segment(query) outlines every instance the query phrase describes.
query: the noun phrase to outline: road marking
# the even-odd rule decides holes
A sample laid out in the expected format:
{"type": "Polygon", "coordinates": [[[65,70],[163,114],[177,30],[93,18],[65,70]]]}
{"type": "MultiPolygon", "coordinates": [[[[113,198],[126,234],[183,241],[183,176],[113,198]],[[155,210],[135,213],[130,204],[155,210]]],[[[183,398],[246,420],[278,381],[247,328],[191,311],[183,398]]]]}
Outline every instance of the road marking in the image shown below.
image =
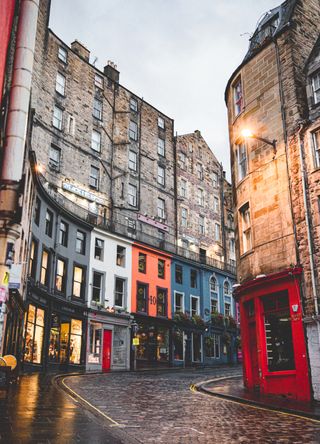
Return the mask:
{"type": "MultiPolygon", "coordinates": [[[[69,387],[65,382],[65,379],[67,378],[63,378],[61,382],[67,390],[67,394],[69,390],[76,398],[78,398],[92,409],[94,410],[111,422],[113,427],[123,427],[122,425],[115,421],[103,412],[96,407],[90,403],[80,395],[69,387]]],[[[71,397],[70,394],[69,392],[69,396],[71,397]]],[[[74,399],[73,396],[72,399],[74,399]]],[[[76,402],[78,402],[77,399],[76,402]]]]}
{"type": "Polygon", "coordinates": [[[204,432],[201,432],[194,428],[189,428],[192,430],[200,434],[204,435],[204,432]]]}

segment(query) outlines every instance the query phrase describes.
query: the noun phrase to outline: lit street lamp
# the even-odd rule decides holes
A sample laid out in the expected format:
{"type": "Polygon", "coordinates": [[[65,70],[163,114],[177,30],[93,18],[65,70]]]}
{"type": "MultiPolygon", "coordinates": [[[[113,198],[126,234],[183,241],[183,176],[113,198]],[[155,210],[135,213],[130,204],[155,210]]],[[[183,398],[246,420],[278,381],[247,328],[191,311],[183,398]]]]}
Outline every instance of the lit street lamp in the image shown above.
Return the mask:
{"type": "Polygon", "coordinates": [[[272,141],[268,139],[258,136],[255,134],[249,129],[243,129],[241,133],[243,138],[247,139],[248,138],[256,139],[265,143],[272,146],[274,149],[275,151],[276,147],[277,140],[273,139],[272,141]]]}

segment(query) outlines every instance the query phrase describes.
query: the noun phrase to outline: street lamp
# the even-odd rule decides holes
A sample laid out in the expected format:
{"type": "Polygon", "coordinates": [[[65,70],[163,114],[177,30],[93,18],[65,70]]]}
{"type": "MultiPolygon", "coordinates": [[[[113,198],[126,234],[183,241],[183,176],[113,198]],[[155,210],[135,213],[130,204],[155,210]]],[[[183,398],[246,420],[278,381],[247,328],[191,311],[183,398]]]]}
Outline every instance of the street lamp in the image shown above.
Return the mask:
{"type": "Polygon", "coordinates": [[[268,139],[261,137],[255,134],[249,129],[243,129],[241,133],[242,137],[246,139],[249,138],[255,139],[263,142],[273,147],[275,151],[276,147],[277,140],[273,139],[272,141],[268,139]]]}

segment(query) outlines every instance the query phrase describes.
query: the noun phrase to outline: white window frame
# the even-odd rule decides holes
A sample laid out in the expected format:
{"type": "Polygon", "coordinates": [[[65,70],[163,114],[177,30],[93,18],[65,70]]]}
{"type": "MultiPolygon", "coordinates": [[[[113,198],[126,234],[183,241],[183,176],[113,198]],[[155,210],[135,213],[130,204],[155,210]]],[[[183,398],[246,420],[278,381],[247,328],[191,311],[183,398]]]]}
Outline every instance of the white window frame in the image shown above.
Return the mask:
{"type": "Polygon", "coordinates": [[[137,205],[137,188],[136,186],[132,184],[128,184],[128,204],[131,206],[136,207],[137,205]]]}
{"type": "Polygon", "coordinates": [[[103,105],[102,101],[96,98],[94,98],[93,107],[93,117],[94,117],[99,120],[102,120],[102,115],[103,105]]]}
{"type": "Polygon", "coordinates": [[[67,62],[67,54],[68,54],[66,49],[60,46],[58,49],[58,59],[62,61],[62,62],[66,64],[67,62]]]}
{"type": "Polygon", "coordinates": [[[92,269],[91,274],[92,272],[92,282],[91,297],[91,301],[89,302],[96,304],[103,304],[104,302],[105,283],[105,279],[106,279],[105,273],[95,269],[92,269]],[[95,301],[93,300],[94,280],[94,273],[99,274],[101,277],[101,284],[99,297],[99,301],[95,301]]]}
{"type": "Polygon", "coordinates": [[[165,129],[165,122],[164,117],[163,119],[160,115],[158,118],[158,127],[162,129],[165,129]]]}
{"type": "Polygon", "coordinates": [[[165,186],[165,168],[160,165],[158,165],[157,179],[157,183],[161,185],[161,186],[165,186]]]}
{"type": "Polygon", "coordinates": [[[225,295],[228,296],[232,296],[231,284],[228,279],[225,279],[223,285],[223,293],[225,297],[225,295]],[[225,291],[225,284],[228,284],[228,290],[230,291],[226,292],[225,291]]]}
{"type": "Polygon", "coordinates": [[[159,197],[157,199],[157,215],[160,219],[164,220],[165,218],[165,200],[159,197]]]}
{"type": "Polygon", "coordinates": [[[183,292],[174,290],[174,312],[176,313],[177,311],[176,306],[177,308],[176,303],[176,294],[178,294],[182,295],[182,308],[180,312],[183,313],[185,312],[185,293],[183,292]]]}
{"type": "Polygon", "coordinates": [[[104,257],[105,245],[104,239],[98,238],[100,237],[95,237],[94,244],[94,258],[95,260],[104,261],[104,257]],[[101,250],[101,257],[96,256],[95,253],[95,249],[98,248],[101,250]],[[101,246],[97,245],[99,244],[100,241],[102,244],[101,246]]]}
{"type": "Polygon", "coordinates": [[[214,297],[210,297],[210,314],[212,314],[213,313],[212,308],[212,302],[213,300],[216,304],[217,309],[216,313],[219,313],[219,301],[218,299],[214,297]]]}
{"type": "Polygon", "coordinates": [[[128,161],[128,168],[132,171],[137,172],[137,153],[135,151],[131,150],[129,150],[128,161]]]}
{"type": "Polygon", "coordinates": [[[312,87],[314,102],[314,104],[316,104],[320,102],[320,71],[317,71],[312,77],[312,87]]]}
{"type": "Polygon", "coordinates": [[[196,315],[200,316],[200,296],[192,295],[190,295],[190,315],[191,317],[195,315],[192,314],[192,299],[197,299],[197,310],[195,314],[196,315]]]}
{"type": "Polygon", "coordinates": [[[97,152],[101,152],[101,133],[93,129],[92,131],[91,142],[91,149],[97,152]]]}
{"type": "Polygon", "coordinates": [[[129,128],[129,138],[134,141],[137,141],[138,139],[138,127],[137,123],[131,120],[130,119],[129,128]]]}
{"type": "Polygon", "coordinates": [[[100,176],[100,172],[99,168],[94,165],[90,165],[90,170],[89,183],[90,187],[95,188],[93,189],[98,190],[99,188],[100,176]]]}
{"type": "Polygon", "coordinates": [[[236,145],[237,171],[238,181],[239,182],[242,180],[247,176],[248,172],[248,163],[247,148],[245,143],[241,143],[243,144],[236,145]]]}
{"type": "Polygon", "coordinates": [[[157,151],[159,155],[162,155],[160,156],[165,157],[165,140],[159,137],[158,138],[157,147],[157,151]]]}
{"type": "Polygon", "coordinates": [[[252,230],[251,219],[250,208],[249,203],[245,203],[239,210],[240,222],[239,227],[240,233],[239,233],[241,241],[241,253],[244,254],[252,249],[252,230]]]}
{"type": "Polygon", "coordinates": [[[66,80],[65,76],[60,73],[61,72],[57,72],[56,79],[55,89],[60,95],[64,96],[65,94],[65,88],[66,80]]]}
{"type": "Polygon", "coordinates": [[[54,104],[53,116],[52,125],[56,128],[61,131],[62,130],[63,118],[63,111],[59,106],[55,105],[54,104]]]}
{"type": "Polygon", "coordinates": [[[118,308],[122,308],[124,309],[127,305],[127,279],[121,276],[117,276],[117,274],[114,279],[114,306],[118,308]],[[122,301],[122,305],[116,305],[116,280],[118,279],[122,281],[123,281],[123,286],[122,301]]]}

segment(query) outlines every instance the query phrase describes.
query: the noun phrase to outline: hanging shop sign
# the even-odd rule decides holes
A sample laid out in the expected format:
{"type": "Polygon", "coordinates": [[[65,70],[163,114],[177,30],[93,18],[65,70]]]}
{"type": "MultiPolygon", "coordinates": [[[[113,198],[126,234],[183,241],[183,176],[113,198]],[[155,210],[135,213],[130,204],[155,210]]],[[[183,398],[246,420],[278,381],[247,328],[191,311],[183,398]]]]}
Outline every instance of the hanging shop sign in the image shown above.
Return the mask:
{"type": "Polygon", "coordinates": [[[22,270],[22,264],[13,264],[11,267],[9,277],[9,289],[20,289],[22,270]]]}
{"type": "Polygon", "coordinates": [[[139,344],[139,338],[133,338],[132,343],[134,346],[138,346],[139,344]]]}
{"type": "Polygon", "coordinates": [[[155,227],[163,231],[169,232],[169,227],[166,225],[150,217],[139,214],[138,216],[138,220],[142,222],[146,223],[155,227]]]}
{"type": "Polygon", "coordinates": [[[103,199],[100,198],[96,196],[92,193],[67,182],[63,182],[62,187],[65,190],[77,195],[90,201],[95,202],[99,204],[103,204],[103,199]]]}

